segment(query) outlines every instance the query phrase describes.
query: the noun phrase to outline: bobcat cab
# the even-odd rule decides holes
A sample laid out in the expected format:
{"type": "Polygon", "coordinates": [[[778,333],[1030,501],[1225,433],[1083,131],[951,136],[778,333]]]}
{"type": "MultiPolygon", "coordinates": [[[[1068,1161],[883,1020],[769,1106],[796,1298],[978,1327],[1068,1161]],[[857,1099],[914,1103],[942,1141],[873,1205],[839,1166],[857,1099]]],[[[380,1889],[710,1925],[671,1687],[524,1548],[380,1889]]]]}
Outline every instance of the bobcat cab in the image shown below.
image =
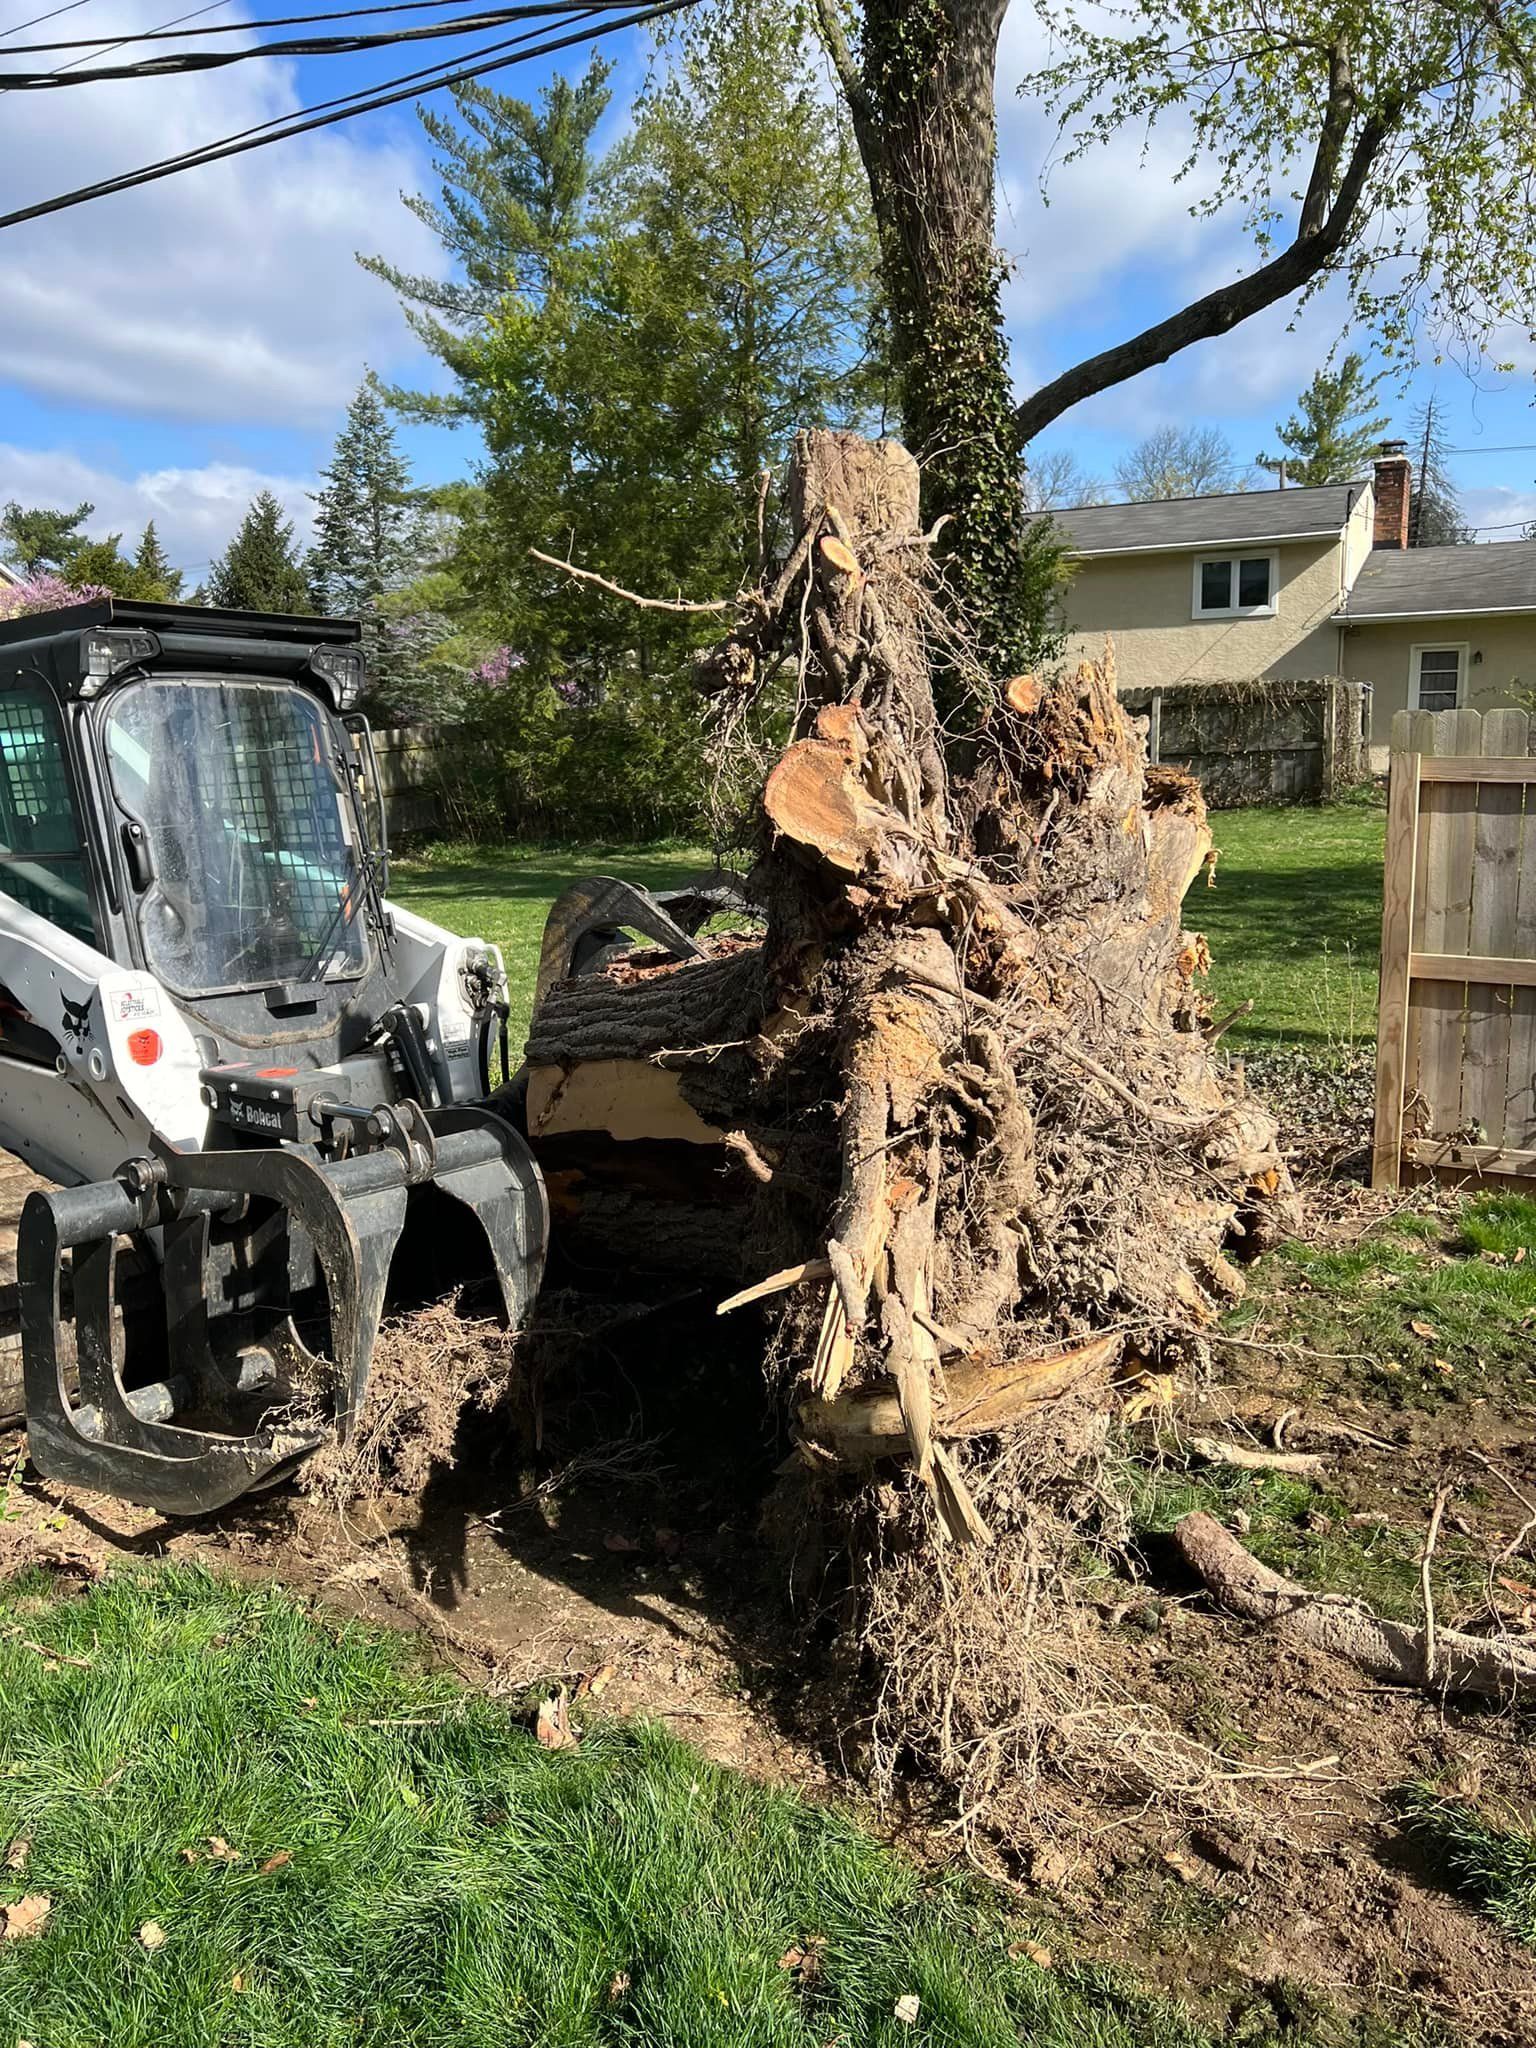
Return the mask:
{"type": "MultiPolygon", "coordinates": [[[[353,709],[365,685],[358,627],[349,623],[107,599],[0,623],[0,1142],[60,1188],[28,1197],[17,1248],[27,1427],[32,1458],[42,1472],[178,1514],[201,1511],[276,1480],[357,1415],[391,1281],[415,1254],[455,1278],[442,1253],[474,1240],[514,1326],[539,1288],[548,1215],[540,1172],[515,1117],[515,1091],[490,1092],[492,1049],[505,1030],[505,979],[496,948],[456,936],[387,901],[382,798],[367,724],[353,709]]],[[[697,949],[669,915],[622,884],[576,885],[551,916],[540,981],[572,971],[629,925],[681,953],[697,949]]]]}

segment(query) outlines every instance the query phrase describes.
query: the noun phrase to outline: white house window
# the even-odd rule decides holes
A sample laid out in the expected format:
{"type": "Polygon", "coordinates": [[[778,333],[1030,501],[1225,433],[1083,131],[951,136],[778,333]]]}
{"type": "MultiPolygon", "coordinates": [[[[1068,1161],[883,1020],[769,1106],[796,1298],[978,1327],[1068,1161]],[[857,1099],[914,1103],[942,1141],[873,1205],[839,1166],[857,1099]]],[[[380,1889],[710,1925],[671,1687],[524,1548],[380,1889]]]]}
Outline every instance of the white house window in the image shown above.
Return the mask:
{"type": "Polygon", "coordinates": [[[1195,618],[1230,618],[1250,616],[1271,616],[1275,614],[1278,579],[1276,557],[1270,554],[1199,558],[1195,565],[1193,608],[1195,618]]]}
{"type": "Polygon", "coordinates": [[[1410,708],[1433,712],[1455,709],[1460,705],[1467,662],[1467,645],[1422,646],[1411,649],[1410,670],[1410,708]]]}

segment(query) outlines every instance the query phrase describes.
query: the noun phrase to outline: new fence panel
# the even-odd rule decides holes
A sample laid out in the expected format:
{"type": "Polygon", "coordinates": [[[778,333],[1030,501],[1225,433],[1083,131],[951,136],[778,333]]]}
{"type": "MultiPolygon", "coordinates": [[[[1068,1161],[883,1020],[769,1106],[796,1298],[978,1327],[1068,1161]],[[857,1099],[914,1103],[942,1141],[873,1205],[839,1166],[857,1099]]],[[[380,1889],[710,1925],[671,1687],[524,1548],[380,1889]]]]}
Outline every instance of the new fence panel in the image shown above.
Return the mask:
{"type": "Polygon", "coordinates": [[[1457,1180],[1475,1174],[1536,1178],[1536,765],[1525,711],[1400,713],[1394,723],[1385,857],[1373,1184],[1397,1187],[1405,1165],[1457,1180]]]}

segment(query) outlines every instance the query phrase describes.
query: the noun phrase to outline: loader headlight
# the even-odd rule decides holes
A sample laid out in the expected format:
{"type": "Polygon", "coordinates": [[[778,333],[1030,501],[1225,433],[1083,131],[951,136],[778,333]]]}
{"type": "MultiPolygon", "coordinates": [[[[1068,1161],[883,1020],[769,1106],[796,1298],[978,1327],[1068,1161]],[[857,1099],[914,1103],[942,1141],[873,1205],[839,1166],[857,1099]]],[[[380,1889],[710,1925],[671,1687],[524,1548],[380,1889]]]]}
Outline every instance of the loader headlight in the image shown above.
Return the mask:
{"type": "Polygon", "coordinates": [[[318,647],[311,655],[309,664],[312,672],[324,680],[329,687],[336,710],[343,713],[351,710],[361,696],[364,680],[364,664],[360,651],[318,647]]]}
{"type": "Polygon", "coordinates": [[[124,668],[153,660],[161,651],[160,642],[154,632],[141,628],[116,628],[93,632],[85,636],[82,652],[84,665],[79,694],[89,697],[95,694],[106,681],[124,668]]]}

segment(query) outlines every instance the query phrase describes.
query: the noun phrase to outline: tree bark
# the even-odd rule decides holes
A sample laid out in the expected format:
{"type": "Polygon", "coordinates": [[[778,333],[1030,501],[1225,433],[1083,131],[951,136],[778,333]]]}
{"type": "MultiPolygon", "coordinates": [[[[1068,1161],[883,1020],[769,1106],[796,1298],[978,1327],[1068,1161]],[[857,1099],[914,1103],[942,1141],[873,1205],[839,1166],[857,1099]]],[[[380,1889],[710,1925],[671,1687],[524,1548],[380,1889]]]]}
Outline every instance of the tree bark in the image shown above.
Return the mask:
{"type": "Polygon", "coordinates": [[[817,0],[823,33],[841,81],[871,186],[906,441],[922,464],[928,516],[951,521],[942,549],[953,588],[967,607],[979,651],[997,674],[1022,666],[1046,622],[1029,617],[1026,519],[1001,296],[1002,265],[994,240],[995,84],[997,42],[1008,0],[936,0],[919,8],[909,0],[863,0],[859,55],[848,50],[833,0],[817,0]]]}

